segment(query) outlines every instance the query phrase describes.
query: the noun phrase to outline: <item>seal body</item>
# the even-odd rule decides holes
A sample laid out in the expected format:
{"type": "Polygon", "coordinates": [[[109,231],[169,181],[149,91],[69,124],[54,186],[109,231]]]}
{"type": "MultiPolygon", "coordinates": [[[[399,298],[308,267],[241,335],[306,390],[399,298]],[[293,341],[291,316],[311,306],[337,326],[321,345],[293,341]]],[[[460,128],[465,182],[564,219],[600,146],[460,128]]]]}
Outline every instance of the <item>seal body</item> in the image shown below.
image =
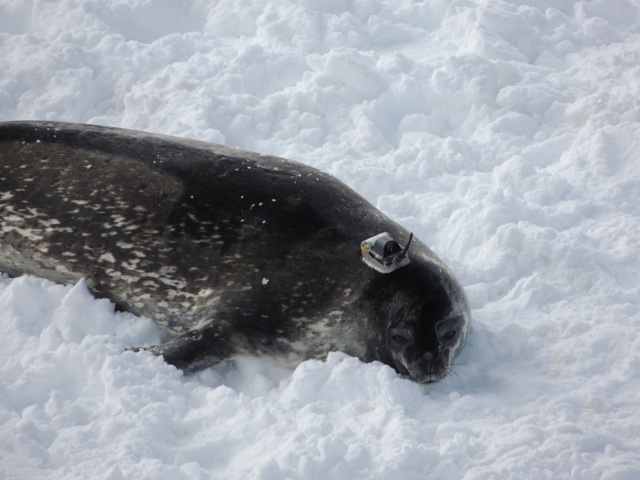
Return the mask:
{"type": "Polygon", "coordinates": [[[384,231],[404,242],[410,234],[338,180],[315,169],[291,161],[195,141],[112,128],[50,122],[12,122],[0,124],[0,270],[12,275],[32,274],[65,284],[84,278],[94,295],[110,299],[121,309],[152,318],[173,337],[153,350],[187,372],[239,354],[276,356],[293,365],[310,358],[324,358],[329,351],[338,350],[367,361],[380,360],[420,383],[443,379],[464,343],[469,323],[469,308],[462,288],[438,258],[417,239],[409,249],[410,264],[384,275],[365,265],[360,258],[360,241],[384,231]]]}

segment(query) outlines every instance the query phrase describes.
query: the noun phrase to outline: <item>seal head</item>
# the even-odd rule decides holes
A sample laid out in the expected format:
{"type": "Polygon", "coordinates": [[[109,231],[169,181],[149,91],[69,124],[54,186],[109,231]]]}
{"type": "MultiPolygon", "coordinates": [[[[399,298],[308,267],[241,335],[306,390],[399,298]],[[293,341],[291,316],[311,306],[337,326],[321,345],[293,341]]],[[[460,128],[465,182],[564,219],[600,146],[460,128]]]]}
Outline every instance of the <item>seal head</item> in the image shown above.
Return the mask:
{"type": "Polygon", "coordinates": [[[382,358],[399,372],[420,383],[427,383],[443,379],[450,373],[453,360],[458,356],[465,344],[470,317],[470,313],[462,292],[456,284],[449,281],[450,277],[443,266],[425,261],[419,257],[411,259],[413,263],[388,275],[382,275],[371,282],[364,296],[365,298],[376,299],[368,309],[376,317],[376,321],[384,332],[384,338],[377,339],[371,344],[379,349],[375,355],[382,358]]]}

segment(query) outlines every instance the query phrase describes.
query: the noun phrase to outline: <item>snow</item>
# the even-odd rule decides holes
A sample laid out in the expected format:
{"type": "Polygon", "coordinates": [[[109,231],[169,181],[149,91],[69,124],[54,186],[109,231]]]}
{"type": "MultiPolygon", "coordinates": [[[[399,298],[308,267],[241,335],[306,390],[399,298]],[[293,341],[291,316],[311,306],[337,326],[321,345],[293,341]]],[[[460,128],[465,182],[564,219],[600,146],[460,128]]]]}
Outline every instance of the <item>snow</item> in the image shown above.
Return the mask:
{"type": "Polygon", "coordinates": [[[62,287],[34,277],[0,277],[0,478],[297,479],[635,479],[640,478],[640,261],[640,3],[636,0],[379,0],[172,1],[168,0],[0,0],[0,120],[43,119],[103,124],[200,139],[302,161],[337,176],[431,246],[455,272],[472,301],[473,330],[451,378],[425,387],[400,378],[389,368],[333,353],[323,362],[307,361],[293,371],[248,357],[187,377],[151,354],[131,352],[128,347],[161,342],[162,335],[150,320],[115,311],[111,303],[91,297],[84,283],[62,287]]]}

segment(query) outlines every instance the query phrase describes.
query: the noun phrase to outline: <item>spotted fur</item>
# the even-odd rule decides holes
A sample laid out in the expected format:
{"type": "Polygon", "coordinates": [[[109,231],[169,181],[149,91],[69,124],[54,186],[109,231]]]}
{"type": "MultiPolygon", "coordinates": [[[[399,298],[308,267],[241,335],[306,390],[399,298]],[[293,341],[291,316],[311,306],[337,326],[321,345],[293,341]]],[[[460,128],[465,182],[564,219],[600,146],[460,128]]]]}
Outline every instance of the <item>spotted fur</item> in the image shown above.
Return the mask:
{"type": "Polygon", "coordinates": [[[398,239],[408,239],[408,233],[336,179],[309,167],[286,160],[199,142],[104,127],[46,122],[13,122],[0,125],[0,269],[12,275],[31,273],[64,284],[84,279],[96,296],[109,298],[124,310],[151,317],[175,337],[154,350],[179,367],[189,371],[241,353],[276,356],[294,365],[307,358],[323,358],[331,350],[340,350],[366,361],[381,360],[417,381],[426,382],[443,378],[464,343],[470,316],[464,292],[440,260],[417,239],[410,245],[411,264],[384,276],[360,262],[359,242],[385,230],[398,239]],[[456,342],[446,343],[437,325],[456,322],[456,342]],[[401,348],[389,336],[389,329],[412,338],[411,348],[401,348]]]}

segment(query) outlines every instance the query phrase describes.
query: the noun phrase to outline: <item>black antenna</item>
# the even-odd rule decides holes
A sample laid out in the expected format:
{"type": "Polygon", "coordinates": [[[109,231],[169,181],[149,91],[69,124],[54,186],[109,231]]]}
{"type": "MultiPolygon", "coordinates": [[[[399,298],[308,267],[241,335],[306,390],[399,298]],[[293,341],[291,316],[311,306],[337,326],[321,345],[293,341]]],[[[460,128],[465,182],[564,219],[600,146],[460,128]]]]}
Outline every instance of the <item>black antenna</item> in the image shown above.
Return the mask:
{"type": "Polygon", "coordinates": [[[406,245],[402,251],[398,254],[397,258],[400,260],[404,259],[406,256],[413,237],[413,233],[410,233],[409,239],[406,245]]]}

